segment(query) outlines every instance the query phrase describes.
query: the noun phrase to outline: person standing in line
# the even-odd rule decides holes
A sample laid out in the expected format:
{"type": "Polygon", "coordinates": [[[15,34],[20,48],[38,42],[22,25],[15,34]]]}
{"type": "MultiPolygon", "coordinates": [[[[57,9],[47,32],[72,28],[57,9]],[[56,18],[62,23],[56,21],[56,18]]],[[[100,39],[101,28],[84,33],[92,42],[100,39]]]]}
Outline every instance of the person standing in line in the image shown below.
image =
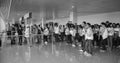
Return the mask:
{"type": "Polygon", "coordinates": [[[113,43],[112,45],[113,41],[114,31],[113,25],[114,24],[110,23],[107,28],[108,30],[108,50],[111,51],[112,51],[112,49],[113,43]]]}
{"type": "Polygon", "coordinates": [[[23,29],[22,31],[22,27],[23,26],[19,25],[18,32],[19,37],[18,35],[19,39],[19,45],[22,45],[22,39],[23,41],[22,37],[23,33],[22,34],[23,29]]]}
{"type": "Polygon", "coordinates": [[[66,42],[69,43],[70,43],[70,37],[71,39],[70,31],[69,27],[66,25],[65,33],[66,37],[66,42]]]}
{"type": "Polygon", "coordinates": [[[38,37],[37,35],[38,39],[37,38],[38,42],[36,43],[40,44],[41,40],[41,36],[42,32],[41,25],[38,25],[38,31],[37,29],[38,33],[37,31],[38,37]]]}
{"type": "Polygon", "coordinates": [[[60,38],[63,43],[64,40],[64,30],[63,25],[60,25],[59,28],[60,34],[60,38]]]}
{"type": "Polygon", "coordinates": [[[12,38],[11,39],[11,45],[15,45],[15,24],[12,24],[12,27],[11,32],[12,30],[11,34],[12,38]]]}
{"type": "Polygon", "coordinates": [[[75,46],[75,38],[76,32],[74,24],[70,29],[71,39],[72,39],[71,43],[74,48],[75,46]]]}
{"type": "Polygon", "coordinates": [[[114,39],[113,46],[115,49],[118,45],[119,41],[119,24],[117,23],[116,25],[114,22],[114,32],[115,30],[114,35],[114,39]]]}
{"type": "Polygon", "coordinates": [[[82,35],[83,37],[82,33],[82,29],[83,29],[81,25],[79,25],[78,28],[78,32],[77,36],[78,34],[77,39],[79,43],[80,51],[83,52],[82,47],[82,35]]]}
{"type": "Polygon", "coordinates": [[[92,51],[93,47],[92,43],[93,39],[93,31],[91,27],[91,24],[89,23],[87,23],[85,29],[86,27],[85,38],[86,41],[85,46],[85,50],[84,54],[87,56],[91,56],[93,53],[93,49],[92,51]]]}
{"type": "Polygon", "coordinates": [[[86,23],[87,22],[83,21],[82,26],[82,30],[81,34],[82,38],[82,49],[84,53],[85,51],[85,42],[86,44],[85,37],[85,33],[86,27],[85,29],[86,23]]]}
{"type": "Polygon", "coordinates": [[[25,32],[25,37],[28,45],[30,45],[30,41],[29,40],[31,39],[29,39],[30,27],[29,25],[26,25],[25,32]]]}
{"type": "Polygon", "coordinates": [[[99,28],[98,24],[95,24],[94,27],[93,31],[94,29],[94,40],[95,46],[94,44],[95,48],[100,46],[99,39],[99,28]]]}
{"type": "Polygon", "coordinates": [[[105,52],[106,48],[106,44],[108,36],[108,31],[106,27],[106,24],[105,23],[101,23],[100,32],[99,32],[101,36],[101,48],[103,48],[99,51],[104,52],[105,52]]]}
{"type": "Polygon", "coordinates": [[[44,26],[44,41],[47,46],[48,41],[49,31],[47,26],[44,26]]]}
{"type": "Polygon", "coordinates": [[[59,27],[58,23],[55,23],[54,28],[54,33],[55,41],[58,42],[59,42],[59,36],[60,32],[59,31],[59,27]]]}

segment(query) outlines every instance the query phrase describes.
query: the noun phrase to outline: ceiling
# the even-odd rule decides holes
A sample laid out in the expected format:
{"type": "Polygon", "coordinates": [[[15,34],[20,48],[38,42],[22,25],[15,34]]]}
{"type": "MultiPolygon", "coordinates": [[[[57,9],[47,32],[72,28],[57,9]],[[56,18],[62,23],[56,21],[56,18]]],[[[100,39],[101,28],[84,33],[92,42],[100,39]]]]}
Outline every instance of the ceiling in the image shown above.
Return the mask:
{"type": "MultiPolygon", "coordinates": [[[[72,1],[73,2],[76,4],[77,8],[77,12],[83,14],[83,15],[86,14],[86,15],[89,14],[100,13],[111,12],[120,11],[120,0],[12,0],[11,11],[12,12],[20,12],[18,11],[22,12],[20,11],[25,12],[29,11],[36,12],[40,12],[43,7],[48,8],[54,8],[58,10],[70,10],[71,6],[70,6],[72,1]]],[[[0,0],[0,7],[4,7],[6,4],[7,6],[10,1],[11,0],[0,0]]]]}

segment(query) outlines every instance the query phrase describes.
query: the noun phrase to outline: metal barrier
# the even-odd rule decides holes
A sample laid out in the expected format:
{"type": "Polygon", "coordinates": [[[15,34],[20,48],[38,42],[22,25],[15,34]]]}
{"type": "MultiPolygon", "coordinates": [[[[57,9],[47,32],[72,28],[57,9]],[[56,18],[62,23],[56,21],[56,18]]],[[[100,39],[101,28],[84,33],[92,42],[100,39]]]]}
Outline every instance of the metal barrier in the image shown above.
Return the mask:
{"type": "MultiPolygon", "coordinates": [[[[24,36],[26,35],[16,35],[18,34],[14,35],[7,35],[7,33],[3,33],[0,37],[2,44],[2,46],[7,45],[5,44],[12,43],[19,44],[21,40],[22,43],[29,43],[30,44],[39,43],[37,44],[45,42],[45,38],[44,34],[29,34],[29,35],[28,39],[27,37],[24,36]]],[[[53,43],[57,41],[55,41],[56,36],[55,38],[54,33],[50,33],[52,34],[47,35],[47,42],[53,43]]],[[[59,39],[60,39],[60,38],[59,37],[59,39]]],[[[65,40],[64,39],[64,41],[65,41],[65,40]]]]}
{"type": "Polygon", "coordinates": [[[1,42],[2,46],[3,46],[9,43],[13,43],[17,44],[20,43],[20,39],[22,43],[26,43],[24,42],[30,43],[39,43],[43,42],[43,38],[44,40],[43,35],[44,34],[30,34],[28,38],[29,40],[29,42],[27,41],[27,37],[24,36],[26,35],[8,35],[5,33],[3,33],[0,37],[1,42]]]}

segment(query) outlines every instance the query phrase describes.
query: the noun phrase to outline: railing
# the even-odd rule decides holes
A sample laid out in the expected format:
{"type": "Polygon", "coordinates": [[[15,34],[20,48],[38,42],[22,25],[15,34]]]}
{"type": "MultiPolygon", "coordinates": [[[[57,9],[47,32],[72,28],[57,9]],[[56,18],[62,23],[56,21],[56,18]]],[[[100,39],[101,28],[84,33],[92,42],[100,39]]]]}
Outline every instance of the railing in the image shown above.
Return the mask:
{"type": "MultiPolygon", "coordinates": [[[[0,37],[2,45],[3,46],[7,44],[13,43],[14,44],[24,43],[22,44],[27,43],[32,44],[39,43],[37,44],[45,42],[45,39],[44,34],[29,34],[29,37],[27,38],[26,39],[25,35],[16,35],[18,34],[14,35],[6,35],[6,33],[3,33],[0,37]]],[[[52,33],[48,35],[47,36],[47,42],[51,43],[56,42],[55,39],[55,37],[53,33],[52,33]]],[[[65,41],[65,40],[64,39],[64,41],[65,41]]]]}
{"type": "Polygon", "coordinates": [[[40,43],[44,41],[43,34],[31,34],[29,35],[29,38],[26,38],[25,35],[6,35],[6,33],[4,33],[0,36],[0,39],[3,47],[5,45],[9,43],[14,43],[17,44],[20,43],[21,40],[21,43],[40,43]],[[27,40],[28,39],[28,40],[27,40]]]}

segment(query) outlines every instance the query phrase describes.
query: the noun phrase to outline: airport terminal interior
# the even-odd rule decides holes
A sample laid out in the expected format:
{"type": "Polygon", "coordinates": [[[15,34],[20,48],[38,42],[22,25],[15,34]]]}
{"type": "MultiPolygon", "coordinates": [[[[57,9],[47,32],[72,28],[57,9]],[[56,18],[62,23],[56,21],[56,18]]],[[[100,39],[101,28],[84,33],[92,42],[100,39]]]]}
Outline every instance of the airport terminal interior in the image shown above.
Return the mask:
{"type": "Polygon", "coordinates": [[[120,0],[0,0],[0,63],[120,63],[120,6],[120,0]]]}

